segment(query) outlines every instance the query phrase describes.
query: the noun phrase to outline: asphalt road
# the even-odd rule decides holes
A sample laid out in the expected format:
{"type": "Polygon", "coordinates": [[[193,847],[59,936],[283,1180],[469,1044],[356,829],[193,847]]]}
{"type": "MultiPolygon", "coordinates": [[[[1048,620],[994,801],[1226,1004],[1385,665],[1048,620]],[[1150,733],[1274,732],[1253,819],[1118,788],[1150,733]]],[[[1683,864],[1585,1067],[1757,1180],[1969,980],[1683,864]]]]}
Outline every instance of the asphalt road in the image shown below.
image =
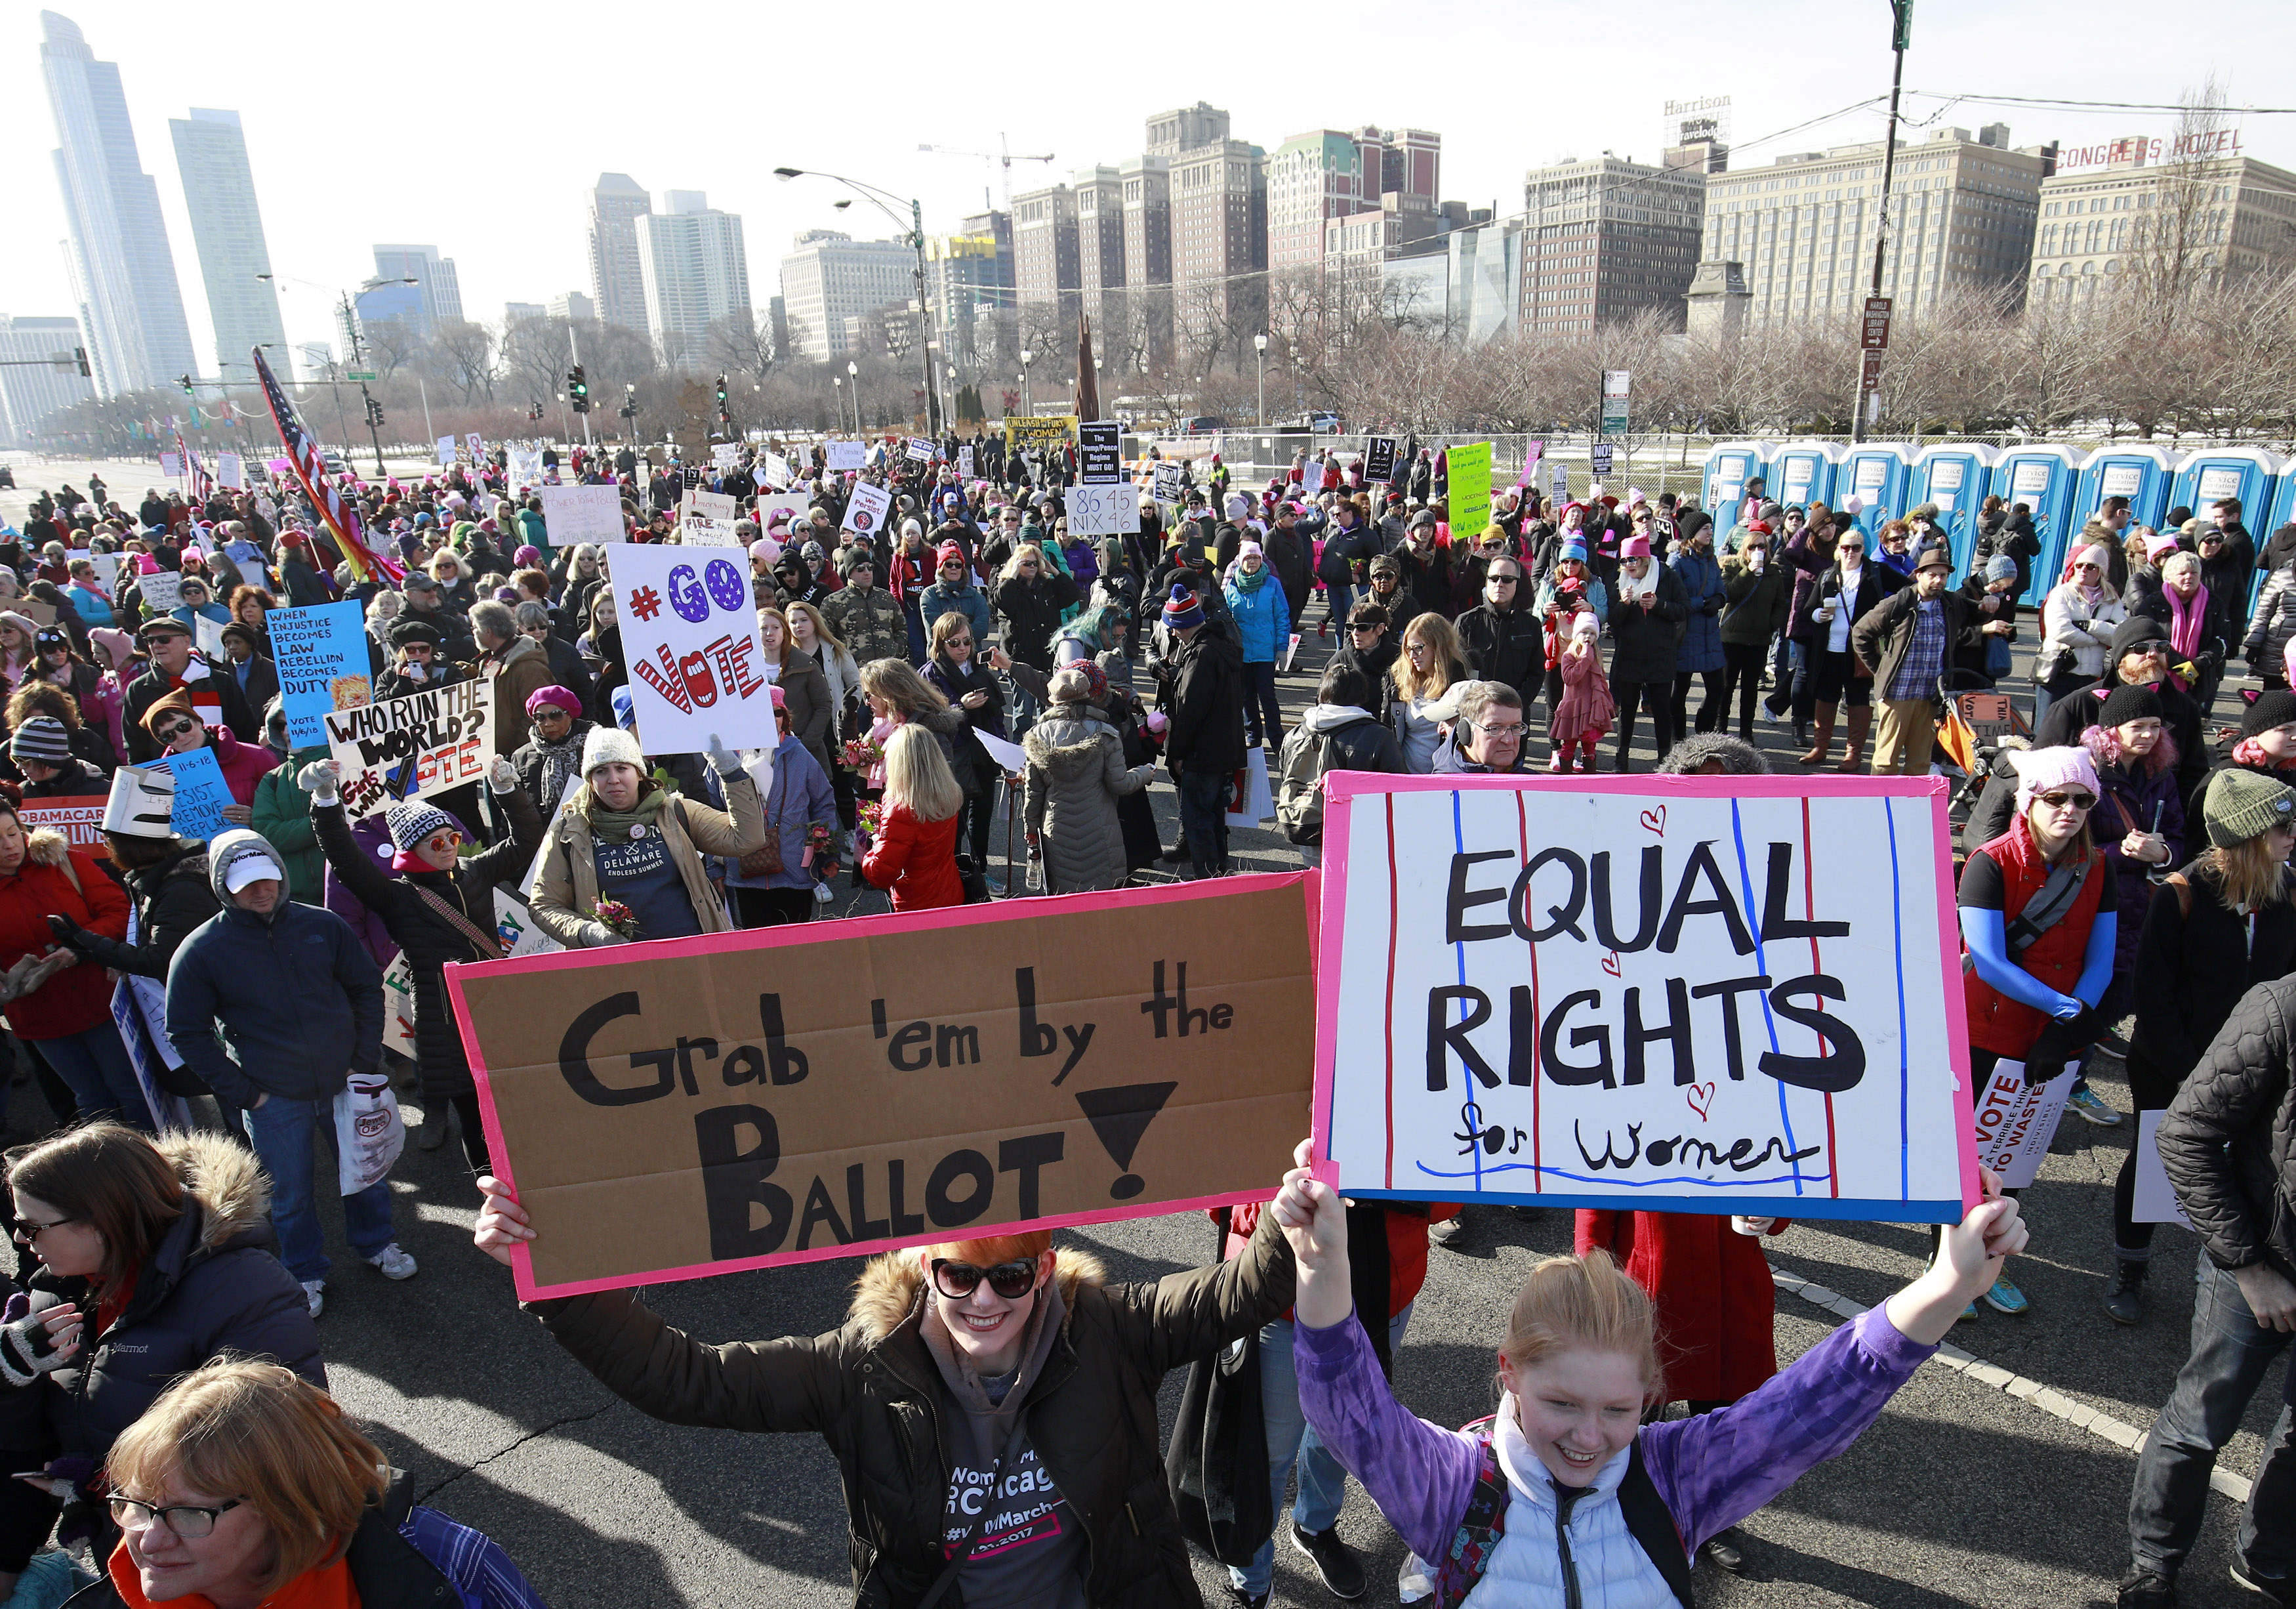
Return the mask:
{"type": "MultiPolygon", "coordinates": [[[[334,1389],[432,1503],[502,1542],[551,1604],[568,1609],[647,1604],[831,1605],[849,1602],[841,1499],[834,1465],[818,1442],[663,1426],[619,1404],[571,1362],[514,1303],[509,1276],[469,1245],[476,1197],[454,1148],[408,1153],[394,1182],[402,1241],[423,1263],[419,1277],[393,1285],[349,1260],[329,1225],[339,1271],[321,1328],[334,1389]]],[[[2133,1125],[2097,1129],[2069,1117],[2037,1186],[2023,1195],[2034,1246],[2014,1268],[2033,1308],[2013,1320],[1990,1312],[1956,1328],[1951,1343],[2049,1391],[2032,1401],[1933,1362],[1923,1367],[1849,1455],[1813,1472],[1747,1524],[1750,1580],[1700,1568],[1702,1601],[1712,1605],[2020,1609],[2110,1603],[2127,1556],[2125,1516],[2135,1453],[2074,1420],[2092,1409],[2141,1431],[2150,1425],[2185,1355],[2196,1241],[2174,1225],[2159,1231],[2147,1322],[2118,1329],[2097,1306],[2111,1268],[2110,1188],[2133,1125]]],[[[1490,1409],[1492,1349],[1517,1283],[1538,1258],[1569,1249],[1569,1218],[1475,1209],[1461,1243],[1436,1252],[1398,1367],[1399,1393],[1431,1421],[1460,1424],[1490,1409]]],[[[655,1287],[646,1298],[674,1323],[714,1342],[827,1331],[841,1320],[855,1266],[834,1262],[655,1287]]],[[[1918,1271],[1926,1232],[1896,1225],[1798,1224],[1766,1245],[1775,1268],[1866,1306],[1918,1271]]],[[[1063,1234],[1104,1258],[1116,1279],[1149,1279],[1207,1259],[1210,1226],[1184,1214],[1063,1234]]],[[[2202,1607],[2259,1602],[2227,1580],[2237,1506],[2217,1493],[2184,1584],[2185,1603],[2202,1607]]],[[[1341,1531],[1368,1556],[1372,1604],[1392,1603],[1402,1548],[1354,1488],[1341,1531]]],[[[2252,1477],[2283,1388],[2282,1364],[2266,1381],[2219,1468],[2252,1477]]],[[[1833,1312],[1780,1291],[1775,1327],[1782,1363],[1800,1354],[1838,1320],[1833,1312]]],[[[1279,1545],[1275,1601],[1292,1605],[1329,1602],[1301,1554],[1279,1545]]],[[[1241,833],[1238,858],[1250,870],[1293,865],[1278,838],[1241,833]]],[[[8,1138],[31,1138],[47,1116],[35,1090],[16,1087],[8,1138]]],[[[1288,708],[1307,701],[1325,644],[1311,637],[1283,691],[1288,708]]],[[[2097,1064],[2092,1081],[2116,1105],[2126,1094],[2115,1068],[2097,1064]]],[[[1170,839],[1174,795],[1160,781],[1153,797],[1170,839]]],[[[1198,1577],[1214,1603],[1226,1573],[1199,1564],[1198,1577]]],[[[840,889],[840,913],[879,904],[840,889]]],[[[1759,742],[1775,759],[1790,746],[1773,728],[1759,742]]],[[[1168,1422],[1179,1390],[1176,1374],[1162,1394],[1168,1422]]]]}

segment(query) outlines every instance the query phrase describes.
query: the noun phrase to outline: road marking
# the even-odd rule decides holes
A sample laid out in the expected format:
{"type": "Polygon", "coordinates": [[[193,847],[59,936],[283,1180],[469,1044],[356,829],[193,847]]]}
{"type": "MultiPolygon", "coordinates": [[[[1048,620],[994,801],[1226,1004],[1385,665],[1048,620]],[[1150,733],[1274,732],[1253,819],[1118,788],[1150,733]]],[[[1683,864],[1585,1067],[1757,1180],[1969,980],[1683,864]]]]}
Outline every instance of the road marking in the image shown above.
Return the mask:
{"type": "MultiPolygon", "coordinates": [[[[2055,1391],[2038,1382],[2007,1371],[1949,1343],[1940,1344],[1933,1360],[1982,1384],[2020,1399],[2080,1429],[2086,1430],[2130,1452],[2141,1451],[2146,1434],[2128,1423],[2055,1391]]],[[[1774,1266],[1771,1271],[1775,1285],[1848,1321],[1869,1310],[1847,1297],[1774,1266]]],[[[2243,1505],[2250,1501],[2251,1481],[2218,1465],[2211,1470],[2210,1484],[2217,1491],[2243,1505]]]]}

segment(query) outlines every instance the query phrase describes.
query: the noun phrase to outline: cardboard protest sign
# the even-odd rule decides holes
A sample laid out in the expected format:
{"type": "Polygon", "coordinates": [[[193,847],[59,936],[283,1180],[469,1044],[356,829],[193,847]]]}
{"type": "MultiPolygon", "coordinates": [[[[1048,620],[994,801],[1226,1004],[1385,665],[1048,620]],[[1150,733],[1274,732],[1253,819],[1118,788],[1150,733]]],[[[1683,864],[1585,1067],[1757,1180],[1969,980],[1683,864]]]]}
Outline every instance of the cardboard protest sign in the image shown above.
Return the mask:
{"type": "Polygon", "coordinates": [[[611,575],[640,743],[649,755],[701,752],[714,735],[728,748],[772,747],[777,740],[748,567],[734,554],[709,556],[673,546],[633,544],[616,555],[611,575]]]}
{"type": "Polygon", "coordinates": [[[554,548],[579,543],[613,543],[626,540],[619,488],[612,486],[545,486],[537,488],[545,518],[546,538],[554,548]]]}
{"type": "Polygon", "coordinates": [[[1073,485],[1065,489],[1065,509],[1070,534],[1088,537],[1125,536],[1139,529],[1138,488],[1128,483],[1096,485],[1073,485]]]}
{"type": "Polygon", "coordinates": [[[1492,446],[1491,442],[1450,446],[1447,456],[1448,523],[1454,533],[1464,533],[1471,541],[1490,523],[1492,446]]]}
{"type": "Polygon", "coordinates": [[[102,793],[84,795],[46,797],[26,800],[17,812],[26,832],[45,827],[62,833],[73,847],[100,850],[105,845],[102,827],[108,795],[102,793]]]}
{"type": "Polygon", "coordinates": [[[141,575],[137,583],[140,596],[147,612],[155,615],[174,610],[181,604],[181,578],[178,573],[162,570],[141,575]]]}
{"type": "Polygon", "coordinates": [[[172,451],[163,451],[159,454],[160,472],[165,478],[179,480],[183,475],[183,459],[181,455],[172,451]]]}
{"type": "Polygon", "coordinates": [[[190,620],[196,648],[213,664],[222,665],[227,662],[227,652],[221,635],[226,622],[215,620],[204,613],[193,612],[190,620]]]}
{"type": "Polygon", "coordinates": [[[468,432],[465,437],[471,461],[474,464],[482,464],[484,457],[484,447],[482,433],[478,432],[468,432]]]}
{"type": "Polygon", "coordinates": [[[758,496],[754,503],[754,515],[762,534],[772,515],[776,512],[788,511],[792,525],[804,523],[810,504],[809,500],[802,496],[786,493],[769,493],[758,496]]]}
{"type": "Polygon", "coordinates": [[[98,588],[107,599],[116,598],[118,579],[124,557],[121,554],[86,551],[74,553],[74,561],[84,560],[94,569],[98,588]]]}
{"type": "Polygon", "coordinates": [[[2038,1086],[2028,1086],[2022,1061],[1998,1061],[1985,1085],[1975,1093],[1972,1129],[1978,1163],[1999,1175],[2004,1188],[2021,1189],[2033,1183],[2065,1110],[2076,1075],[2070,1070],[2038,1086]]]}
{"type": "Polygon", "coordinates": [[[857,481],[852,489],[840,529],[852,530],[864,536],[873,537],[883,528],[890,505],[891,496],[888,488],[857,481]]]}
{"type": "Polygon", "coordinates": [[[780,453],[767,452],[761,455],[758,461],[759,478],[765,484],[777,488],[786,488],[792,480],[789,461],[780,453]]]}
{"type": "Polygon", "coordinates": [[[480,1091],[493,1162],[531,1215],[538,1237],[513,1257],[521,1297],[568,1294],[1039,1227],[1097,1222],[1272,1194],[1306,1121],[1314,1012],[1306,877],[1292,874],[865,918],[449,967],[447,983],[480,1091]]]}
{"type": "Polygon", "coordinates": [[[908,461],[930,464],[936,457],[938,450],[936,445],[929,440],[914,438],[906,439],[904,448],[905,456],[908,461]]]}
{"type": "Polygon", "coordinates": [[[170,821],[171,829],[183,838],[209,840],[233,825],[222,812],[235,804],[213,749],[204,747],[179,754],[165,755],[153,762],[153,768],[173,771],[176,780],[170,821]]]}
{"type": "Polygon", "coordinates": [[[739,443],[718,442],[711,445],[713,466],[722,473],[734,469],[739,464],[741,449],[739,443]]]}
{"type": "Polygon", "coordinates": [[[37,626],[53,626],[56,621],[59,614],[55,605],[36,597],[20,596],[7,600],[7,607],[32,620],[37,626]]]}
{"type": "Polygon", "coordinates": [[[1007,416],[1004,423],[1008,449],[1039,449],[1063,443],[1074,435],[1078,423],[1077,415],[1040,416],[1007,416]]]}
{"type": "Polygon", "coordinates": [[[455,437],[451,435],[439,437],[435,445],[438,464],[443,468],[450,468],[456,464],[459,454],[459,445],[455,437]]]}
{"type": "Polygon", "coordinates": [[[739,515],[738,500],[727,495],[690,490],[682,497],[679,505],[679,542],[686,546],[730,546],[740,545],[734,525],[739,515]]]}
{"type": "Polygon", "coordinates": [[[1255,746],[1246,751],[1246,764],[1238,768],[1232,783],[1230,798],[1226,812],[1226,824],[1232,828],[1258,828],[1274,814],[1274,805],[1267,771],[1267,750],[1255,746]]]}
{"type": "Polygon", "coordinates": [[[282,457],[266,459],[265,464],[267,472],[275,476],[291,473],[293,469],[293,463],[291,459],[282,457]]]}
{"type": "Polygon", "coordinates": [[[1349,1196],[1537,1202],[1561,1205],[1908,1221],[1956,1221],[1978,1193],[1944,787],[1938,778],[1381,776],[1341,771],[1327,778],[1319,977],[1317,1137],[1349,1196]]]}
{"type": "Polygon", "coordinates": [[[385,1049],[396,1051],[414,1060],[419,1054],[416,1029],[416,1006],[411,965],[403,950],[385,971],[382,978],[384,1014],[382,1045],[385,1049]]]}
{"type": "Polygon", "coordinates": [[[831,472],[859,471],[865,466],[866,446],[860,441],[829,439],[824,442],[826,466],[831,472]]]}
{"type": "Polygon", "coordinates": [[[2192,1224],[2168,1177],[2158,1150],[2158,1131],[2166,1112],[2155,1110],[2138,1112],[2138,1131],[2131,1219],[2136,1223],[2176,1223],[2189,1230],[2192,1224]]]}
{"type": "Polygon", "coordinates": [[[373,687],[362,606],[355,600],[328,604],[275,610],[266,614],[291,747],[299,748],[327,742],[324,716],[331,710],[353,708],[372,702],[373,687]]]}
{"type": "Polygon", "coordinates": [[[961,479],[970,480],[975,477],[975,449],[970,445],[964,445],[958,448],[958,469],[961,479]]]}
{"type": "Polygon", "coordinates": [[[507,461],[508,477],[513,490],[541,487],[544,476],[542,453],[538,447],[514,447],[509,449],[507,461]]]}
{"type": "Polygon", "coordinates": [[[245,489],[243,460],[241,455],[230,452],[222,452],[217,455],[217,486],[221,488],[245,489]]]}
{"type": "Polygon", "coordinates": [[[331,755],[340,768],[340,789],[348,816],[356,820],[402,800],[427,797],[482,778],[494,758],[493,681],[480,678],[325,713],[323,718],[331,755]]]}
{"type": "Polygon", "coordinates": [[[1517,488],[1534,488],[1537,482],[1537,473],[1543,454],[1544,440],[1531,440],[1527,443],[1525,463],[1516,482],[1517,488]]]}
{"type": "Polygon", "coordinates": [[[1154,465],[1152,495],[1155,501],[1166,504],[1177,504],[1182,497],[1181,465],[1169,462],[1159,462],[1154,465]]]}

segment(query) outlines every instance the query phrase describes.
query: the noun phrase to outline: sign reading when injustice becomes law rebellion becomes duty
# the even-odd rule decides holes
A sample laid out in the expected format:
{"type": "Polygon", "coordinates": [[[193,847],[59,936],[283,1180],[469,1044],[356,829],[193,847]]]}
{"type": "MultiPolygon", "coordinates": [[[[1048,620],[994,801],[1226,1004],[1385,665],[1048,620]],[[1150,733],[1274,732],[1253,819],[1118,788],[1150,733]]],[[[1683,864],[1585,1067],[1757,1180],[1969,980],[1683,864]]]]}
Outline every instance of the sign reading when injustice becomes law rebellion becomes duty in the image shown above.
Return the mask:
{"type": "Polygon", "coordinates": [[[1975,1197],[1977,1177],[1942,780],[1929,778],[1396,778],[1335,772],[1327,800],[1319,995],[1317,1133],[1349,1194],[1908,1221],[1954,1221],[1975,1197]]]}
{"type": "Polygon", "coordinates": [[[1315,1014],[1307,877],[1292,874],[836,922],[450,967],[446,977],[483,1102],[491,1156],[531,1215],[538,1237],[513,1257],[521,1298],[561,1295],[1038,1227],[1103,1221],[1270,1194],[1308,1121],[1315,1014]]]}

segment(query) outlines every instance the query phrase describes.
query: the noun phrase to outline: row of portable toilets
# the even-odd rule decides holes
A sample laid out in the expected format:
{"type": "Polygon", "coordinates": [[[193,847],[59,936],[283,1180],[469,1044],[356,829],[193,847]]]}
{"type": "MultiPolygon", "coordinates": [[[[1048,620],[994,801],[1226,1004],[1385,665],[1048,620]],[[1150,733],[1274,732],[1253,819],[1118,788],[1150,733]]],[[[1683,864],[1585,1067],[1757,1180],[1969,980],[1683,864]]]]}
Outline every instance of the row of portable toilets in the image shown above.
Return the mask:
{"type": "Polygon", "coordinates": [[[1857,499],[1857,522],[1872,542],[1882,523],[1926,503],[1936,505],[1959,571],[1966,570],[1975,546],[1978,513],[1988,495],[2030,506],[2041,546],[2024,602],[2038,606],[2062,569],[2068,545],[2108,497],[2127,497],[2135,522],[2159,529],[2171,507],[2187,506],[2206,521],[2211,505],[2226,497],[2240,500],[2244,523],[2259,546],[2272,531],[2296,520],[2296,461],[2255,447],[2234,447],[2184,452],[2143,444],[2085,449],[2044,443],[2008,448],[1948,441],[1913,449],[1904,443],[1738,442],[1715,445],[1704,461],[1702,506],[1718,511],[1737,503],[1751,478],[1763,477],[1769,497],[1787,505],[1821,501],[1839,513],[1857,499]]]}

